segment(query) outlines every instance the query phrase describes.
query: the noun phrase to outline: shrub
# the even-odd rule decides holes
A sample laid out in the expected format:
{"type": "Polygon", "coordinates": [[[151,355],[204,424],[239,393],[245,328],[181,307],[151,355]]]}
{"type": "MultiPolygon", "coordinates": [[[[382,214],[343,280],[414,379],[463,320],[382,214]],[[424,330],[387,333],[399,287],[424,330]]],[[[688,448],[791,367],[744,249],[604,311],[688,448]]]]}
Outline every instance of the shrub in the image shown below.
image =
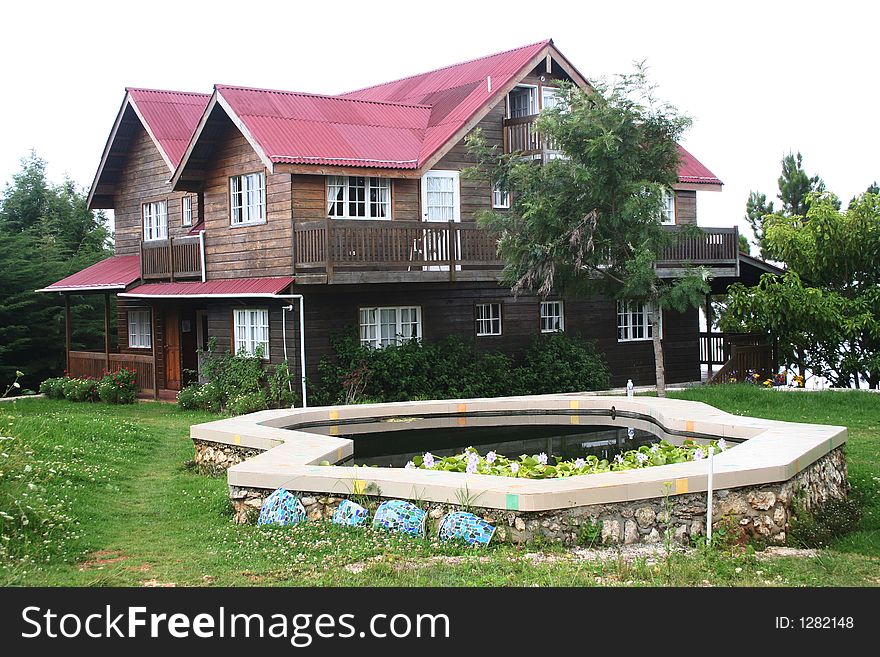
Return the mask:
{"type": "Polygon", "coordinates": [[[97,393],[101,400],[108,403],[117,404],[132,404],[136,399],[137,394],[136,371],[125,368],[121,368],[114,372],[109,372],[97,383],[97,393]]]}
{"type": "Polygon", "coordinates": [[[213,412],[220,412],[222,408],[223,397],[217,384],[213,383],[202,384],[198,383],[194,383],[182,389],[178,395],[177,401],[180,408],[188,410],[207,410],[213,412]]]}
{"type": "Polygon", "coordinates": [[[811,512],[807,511],[799,504],[795,503],[795,511],[789,527],[789,538],[792,544],[802,547],[817,548],[826,548],[837,538],[851,532],[858,527],[862,516],[862,502],[857,495],[842,499],[833,498],[826,501],[820,508],[811,512]]]}
{"type": "Polygon", "coordinates": [[[293,384],[293,378],[291,374],[288,362],[285,360],[274,367],[271,374],[268,379],[268,397],[271,405],[278,408],[286,408],[294,405],[298,396],[296,392],[297,388],[293,384]]]}
{"type": "Polygon", "coordinates": [[[56,378],[50,378],[45,380],[40,384],[39,391],[51,399],[64,399],[64,385],[66,378],[62,377],[58,377],[56,378]]]}
{"type": "Polygon", "coordinates": [[[267,409],[269,404],[265,393],[261,390],[259,391],[241,394],[231,398],[228,403],[228,411],[234,415],[241,415],[267,409]]]}
{"type": "Polygon", "coordinates": [[[610,387],[610,374],[603,356],[596,349],[594,343],[561,333],[539,335],[525,354],[522,370],[523,385],[528,394],[546,394],[597,390],[610,387]]]}
{"type": "Polygon", "coordinates": [[[98,381],[93,378],[85,377],[83,378],[65,378],[63,385],[63,394],[66,399],[77,402],[94,401],[98,400],[97,387],[98,381]]]}

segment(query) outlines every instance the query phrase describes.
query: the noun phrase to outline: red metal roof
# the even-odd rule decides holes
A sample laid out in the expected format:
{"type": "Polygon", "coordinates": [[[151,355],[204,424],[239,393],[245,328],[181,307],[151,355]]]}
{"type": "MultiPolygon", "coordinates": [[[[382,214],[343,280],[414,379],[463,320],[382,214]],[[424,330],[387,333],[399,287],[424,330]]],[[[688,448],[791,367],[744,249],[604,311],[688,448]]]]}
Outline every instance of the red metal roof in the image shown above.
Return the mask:
{"type": "Polygon", "coordinates": [[[722,181],[715,176],[712,172],[683,147],[678,145],[680,159],[679,170],[679,181],[683,183],[688,183],[714,185],[723,185],[722,181]]]}
{"type": "Polygon", "coordinates": [[[125,89],[140,115],[147,124],[147,128],[171,163],[173,169],[178,165],[203,114],[210,99],[210,94],[131,88],[125,89]]]}
{"type": "Polygon", "coordinates": [[[207,297],[269,297],[274,296],[282,292],[294,282],[294,277],[266,277],[259,278],[221,279],[201,282],[150,283],[141,285],[119,295],[123,297],[146,298],[207,297]]]}
{"type": "Polygon", "coordinates": [[[218,85],[216,91],[244,124],[265,155],[273,162],[306,164],[417,169],[419,153],[431,113],[431,107],[407,104],[367,101],[309,94],[218,85]]]}
{"type": "Polygon", "coordinates": [[[107,291],[123,289],[140,278],[140,270],[139,255],[114,256],[101,261],[39,290],[41,292],[66,292],[107,291]]]}

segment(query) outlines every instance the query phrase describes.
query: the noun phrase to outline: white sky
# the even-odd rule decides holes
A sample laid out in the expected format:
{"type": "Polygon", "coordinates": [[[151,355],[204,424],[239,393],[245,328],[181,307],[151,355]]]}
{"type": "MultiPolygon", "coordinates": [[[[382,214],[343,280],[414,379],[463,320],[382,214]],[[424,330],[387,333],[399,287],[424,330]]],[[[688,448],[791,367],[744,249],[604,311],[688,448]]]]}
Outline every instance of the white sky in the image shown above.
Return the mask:
{"type": "Polygon", "coordinates": [[[682,143],[726,183],[722,193],[701,193],[697,202],[701,225],[740,225],[748,192],[755,188],[775,197],[780,158],[791,149],[803,152],[808,173],[818,173],[845,202],[880,177],[880,133],[874,125],[880,93],[876,78],[878,7],[876,3],[834,2],[618,2],[614,3],[447,0],[437,3],[392,0],[315,2],[263,0],[248,2],[167,0],[51,2],[29,1],[4,4],[0,40],[3,81],[0,93],[0,181],[7,181],[31,147],[49,162],[49,176],[58,181],[65,173],[83,186],[90,185],[126,85],[210,92],[215,82],[321,93],[338,93],[549,38],[590,79],[630,70],[632,61],[646,59],[660,95],[696,119],[682,143]]]}

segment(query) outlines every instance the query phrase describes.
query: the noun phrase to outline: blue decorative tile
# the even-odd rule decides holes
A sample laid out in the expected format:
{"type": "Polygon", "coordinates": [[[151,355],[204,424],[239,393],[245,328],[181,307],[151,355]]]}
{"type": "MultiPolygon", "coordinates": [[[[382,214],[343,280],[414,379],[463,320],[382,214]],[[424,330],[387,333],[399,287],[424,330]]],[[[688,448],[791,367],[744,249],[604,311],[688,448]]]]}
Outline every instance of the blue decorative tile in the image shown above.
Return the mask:
{"type": "Polygon", "coordinates": [[[279,488],[266,498],[262,506],[257,525],[275,524],[280,525],[291,525],[303,522],[307,519],[306,510],[298,498],[283,488],[279,488]]]}
{"type": "Polygon", "coordinates": [[[439,531],[439,537],[441,541],[462,540],[468,544],[485,546],[489,544],[496,528],[486,521],[470,513],[458,511],[447,514],[442,520],[439,531]]]}
{"type": "Polygon", "coordinates": [[[332,517],[332,524],[351,526],[359,526],[365,523],[369,515],[369,511],[362,506],[346,499],[342,501],[332,517]]]}
{"type": "Polygon", "coordinates": [[[413,536],[423,535],[426,518],[426,512],[407,501],[401,500],[390,500],[382,503],[375,513],[373,524],[373,528],[380,528],[407,534],[413,536]]]}

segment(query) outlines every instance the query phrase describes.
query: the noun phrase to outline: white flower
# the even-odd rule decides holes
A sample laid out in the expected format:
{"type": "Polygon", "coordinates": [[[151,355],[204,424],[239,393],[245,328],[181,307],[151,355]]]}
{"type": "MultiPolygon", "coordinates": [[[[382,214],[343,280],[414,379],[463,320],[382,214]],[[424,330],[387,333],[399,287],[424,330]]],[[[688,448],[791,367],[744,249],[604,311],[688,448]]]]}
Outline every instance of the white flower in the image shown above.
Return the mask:
{"type": "Polygon", "coordinates": [[[644,463],[649,459],[648,455],[642,452],[638,452],[636,455],[636,459],[640,465],[644,463]]]}
{"type": "Polygon", "coordinates": [[[716,442],[719,451],[725,451],[728,447],[725,440],[722,438],[716,442]]]}
{"type": "Polygon", "coordinates": [[[25,473],[28,473],[32,471],[32,466],[28,464],[29,465],[25,465],[24,470],[25,473]]]}
{"type": "Polygon", "coordinates": [[[621,454],[617,454],[614,458],[614,462],[620,464],[624,463],[624,459],[621,454]]]}
{"type": "Polygon", "coordinates": [[[538,463],[542,465],[547,465],[548,458],[546,453],[542,452],[536,456],[538,463]]]}
{"type": "Polygon", "coordinates": [[[520,466],[518,462],[512,462],[510,465],[511,472],[514,474],[517,474],[520,468],[520,466]]]}
{"type": "Polygon", "coordinates": [[[582,458],[577,458],[574,463],[574,467],[578,469],[585,467],[586,463],[584,459],[582,458]]]}
{"type": "Polygon", "coordinates": [[[657,453],[659,450],[659,444],[655,444],[657,443],[651,445],[650,450],[651,453],[657,453]]]}
{"type": "Polygon", "coordinates": [[[22,386],[17,382],[19,381],[16,381],[12,384],[14,388],[19,388],[22,386]]]}
{"type": "Polygon", "coordinates": [[[405,469],[415,469],[416,466],[415,466],[414,462],[410,460],[410,462],[409,460],[405,466],[405,469]]]}
{"type": "Polygon", "coordinates": [[[694,460],[701,460],[705,458],[705,454],[701,448],[697,448],[694,453],[694,460]]]}
{"type": "Polygon", "coordinates": [[[495,451],[489,451],[486,456],[485,458],[486,462],[490,464],[494,463],[497,457],[497,455],[495,451]]]}

